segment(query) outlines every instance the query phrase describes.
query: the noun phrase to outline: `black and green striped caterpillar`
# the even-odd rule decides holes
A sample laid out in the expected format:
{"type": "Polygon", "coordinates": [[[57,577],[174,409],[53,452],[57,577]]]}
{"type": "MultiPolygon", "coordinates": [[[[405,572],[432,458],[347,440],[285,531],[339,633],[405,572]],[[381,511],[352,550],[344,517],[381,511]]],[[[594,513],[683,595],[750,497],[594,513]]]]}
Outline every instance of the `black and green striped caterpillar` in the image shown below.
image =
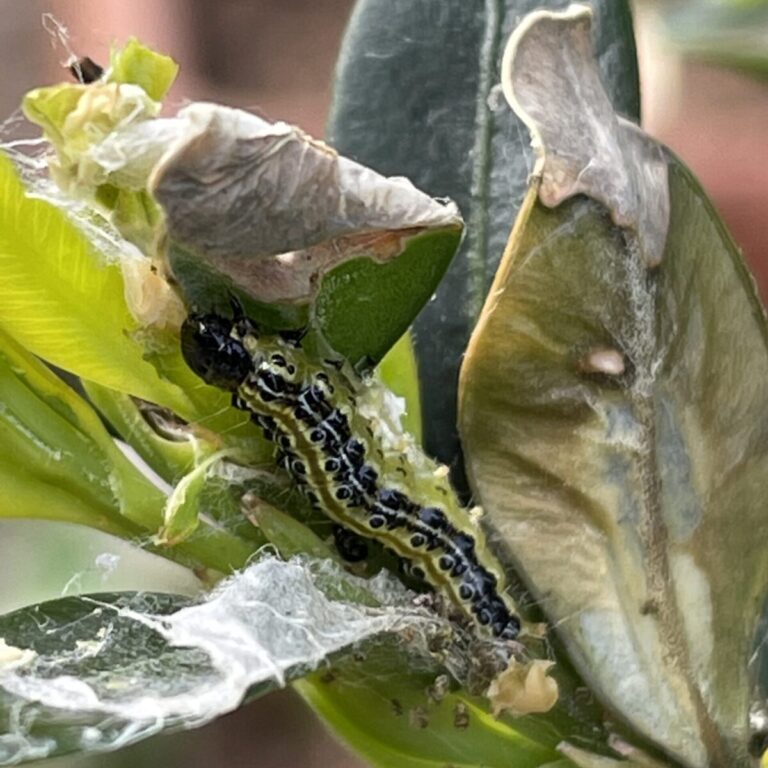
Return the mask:
{"type": "Polygon", "coordinates": [[[516,639],[522,626],[512,601],[505,593],[503,571],[488,549],[483,531],[467,510],[459,505],[438,467],[406,439],[400,447],[378,437],[375,422],[357,407],[356,389],[363,385],[354,375],[330,364],[325,366],[311,365],[295,342],[279,336],[261,337],[251,321],[238,312],[234,320],[216,314],[190,315],[182,326],[182,352],[189,366],[208,383],[233,393],[233,405],[247,412],[277,446],[279,463],[286,469],[313,504],[344,529],[387,546],[411,565],[412,570],[449,599],[484,634],[507,641],[516,639]],[[414,462],[428,471],[416,477],[410,467],[414,462]]]}

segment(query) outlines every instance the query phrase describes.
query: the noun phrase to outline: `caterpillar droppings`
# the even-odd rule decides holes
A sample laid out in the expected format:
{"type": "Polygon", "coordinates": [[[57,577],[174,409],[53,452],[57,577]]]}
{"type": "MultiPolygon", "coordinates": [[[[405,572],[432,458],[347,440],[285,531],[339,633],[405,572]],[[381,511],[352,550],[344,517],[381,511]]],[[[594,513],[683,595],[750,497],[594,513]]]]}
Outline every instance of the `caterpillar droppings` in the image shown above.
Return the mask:
{"type": "Polygon", "coordinates": [[[503,571],[486,546],[484,534],[476,521],[441,485],[435,485],[439,472],[429,482],[410,482],[408,460],[377,437],[373,423],[356,408],[355,380],[338,365],[317,366],[308,362],[294,339],[260,336],[252,322],[240,314],[233,320],[217,314],[190,315],[182,326],[182,352],[188,364],[205,382],[231,392],[233,405],[247,413],[276,447],[277,463],[287,471],[313,504],[353,537],[337,533],[336,538],[351,550],[353,559],[364,556],[357,537],[378,541],[393,551],[464,614],[483,635],[509,641],[518,637],[521,625],[512,600],[505,594],[503,571]]]}

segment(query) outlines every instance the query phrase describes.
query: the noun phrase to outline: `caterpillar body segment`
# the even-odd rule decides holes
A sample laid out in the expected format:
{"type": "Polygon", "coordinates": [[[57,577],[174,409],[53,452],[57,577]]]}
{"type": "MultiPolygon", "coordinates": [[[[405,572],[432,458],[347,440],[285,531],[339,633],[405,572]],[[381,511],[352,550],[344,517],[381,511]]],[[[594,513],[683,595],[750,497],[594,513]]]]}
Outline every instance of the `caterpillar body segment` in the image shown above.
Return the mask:
{"type": "Polygon", "coordinates": [[[281,338],[259,336],[252,323],[242,316],[233,320],[218,315],[191,315],[182,326],[182,351],[189,366],[207,382],[232,392],[234,406],[248,412],[276,447],[278,463],[287,470],[312,503],[338,525],[362,537],[380,542],[408,562],[412,571],[444,595],[485,635],[511,641],[518,636],[521,624],[512,601],[506,594],[502,569],[489,550],[477,520],[457,502],[442,468],[425,456],[410,437],[392,428],[366,401],[367,384],[344,366],[310,364],[301,350],[281,338]]]}

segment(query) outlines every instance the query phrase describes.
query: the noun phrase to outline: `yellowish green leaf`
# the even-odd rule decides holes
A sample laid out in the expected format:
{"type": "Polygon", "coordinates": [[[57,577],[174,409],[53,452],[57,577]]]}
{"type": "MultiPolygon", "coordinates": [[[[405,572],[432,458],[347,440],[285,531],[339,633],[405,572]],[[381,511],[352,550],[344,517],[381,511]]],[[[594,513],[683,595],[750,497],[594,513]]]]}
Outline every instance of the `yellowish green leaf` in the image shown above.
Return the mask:
{"type": "Polygon", "coordinates": [[[162,479],[171,484],[181,479],[199,463],[216,450],[216,444],[196,435],[194,431],[177,429],[173,435],[169,433],[173,427],[169,425],[165,437],[152,427],[134,399],[129,395],[115,391],[91,382],[84,381],[83,385],[88,397],[103,417],[107,419],[117,432],[162,479]]]}
{"type": "Polygon", "coordinates": [[[199,528],[201,511],[201,496],[206,484],[210,468],[232,452],[220,451],[208,457],[179,481],[175,485],[165,505],[163,516],[163,525],[157,536],[158,543],[163,546],[174,546],[190,537],[192,533],[199,528]]]}
{"type": "Polygon", "coordinates": [[[134,336],[137,326],[126,305],[121,271],[117,264],[106,263],[84,236],[68,219],[65,214],[46,201],[28,198],[9,159],[0,156],[0,273],[0,327],[35,354],[64,369],[108,387],[165,405],[181,413],[188,412],[190,407],[187,397],[179,388],[160,378],[157,372],[146,360],[143,346],[134,336]]]}
{"type": "Polygon", "coordinates": [[[413,435],[417,442],[421,442],[422,426],[421,404],[418,371],[411,335],[407,333],[400,338],[383,358],[378,367],[378,372],[386,386],[391,389],[394,393],[405,400],[406,410],[401,420],[404,431],[408,432],[413,435]]]}
{"type": "Polygon", "coordinates": [[[135,38],[130,38],[122,48],[112,50],[110,58],[110,68],[107,78],[110,82],[138,84],[154,101],[162,101],[177,76],[179,68],[178,64],[170,57],[152,50],[141,43],[135,38]]]}

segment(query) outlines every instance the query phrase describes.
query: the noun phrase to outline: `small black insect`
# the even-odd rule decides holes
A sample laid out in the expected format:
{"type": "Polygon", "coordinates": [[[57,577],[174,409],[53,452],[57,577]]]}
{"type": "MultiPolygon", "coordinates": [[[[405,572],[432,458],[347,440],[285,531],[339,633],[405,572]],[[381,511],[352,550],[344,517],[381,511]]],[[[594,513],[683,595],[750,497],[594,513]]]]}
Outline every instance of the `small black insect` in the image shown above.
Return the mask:
{"type": "Polygon", "coordinates": [[[69,70],[73,77],[81,83],[88,84],[95,82],[101,79],[104,74],[104,69],[90,58],[86,56],[78,59],[69,65],[69,70]]]}

